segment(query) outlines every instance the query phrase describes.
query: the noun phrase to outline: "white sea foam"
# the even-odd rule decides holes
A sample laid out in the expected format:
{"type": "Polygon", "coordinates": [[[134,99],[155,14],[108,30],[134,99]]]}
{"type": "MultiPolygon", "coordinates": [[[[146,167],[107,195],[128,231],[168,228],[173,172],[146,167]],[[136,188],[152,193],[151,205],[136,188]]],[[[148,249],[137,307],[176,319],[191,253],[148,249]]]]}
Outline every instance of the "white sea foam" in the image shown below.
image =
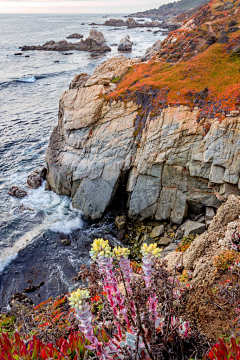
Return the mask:
{"type": "Polygon", "coordinates": [[[1,249],[0,258],[0,274],[9,263],[16,258],[19,251],[23,249],[30,243],[32,239],[41,234],[43,230],[42,225],[36,227],[32,230],[26,233],[22,236],[11,246],[1,249]]]}
{"type": "Polygon", "coordinates": [[[60,232],[66,234],[70,234],[73,230],[82,229],[83,222],[81,218],[82,212],[72,207],[71,199],[65,196],[60,196],[51,191],[44,191],[45,183],[42,186],[35,190],[30,190],[27,197],[23,198],[22,203],[24,206],[33,210],[34,210],[35,215],[37,211],[43,211],[44,215],[43,227],[46,229],[49,229],[55,232],[60,232]]]}
{"type": "Polygon", "coordinates": [[[5,248],[1,249],[0,256],[0,273],[12,260],[16,258],[19,251],[23,249],[37,236],[46,230],[50,230],[54,232],[60,232],[66,234],[70,234],[73,230],[82,229],[83,223],[81,216],[82,212],[72,207],[71,199],[65,196],[60,196],[50,191],[44,191],[45,183],[37,189],[28,190],[28,195],[20,201],[26,209],[25,211],[29,212],[29,218],[34,219],[39,213],[43,213],[43,220],[39,225],[39,221],[37,221],[36,226],[31,230],[27,232],[16,240],[12,246],[8,246],[5,248]]]}
{"type": "Polygon", "coordinates": [[[27,78],[23,78],[16,80],[19,82],[29,83],[33,83],[36,82],[36,78],[34,76],[32,77],[27,78]]]}

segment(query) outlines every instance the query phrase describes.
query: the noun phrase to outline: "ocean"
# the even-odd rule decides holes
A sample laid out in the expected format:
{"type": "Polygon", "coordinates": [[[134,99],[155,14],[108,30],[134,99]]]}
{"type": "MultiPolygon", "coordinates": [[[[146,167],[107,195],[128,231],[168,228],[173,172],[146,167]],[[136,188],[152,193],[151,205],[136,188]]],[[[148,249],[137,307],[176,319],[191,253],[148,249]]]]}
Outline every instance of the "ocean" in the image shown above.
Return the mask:
{"type": "MultiPolygon", "coordinates": [[[[30,296],[36,304],[44,300],[49,296],[56,296],[63,292],[69,291],[77,285],[70,280],[78,272],[80,264],[89,264],[88,252],[93,238],[106,234],[114,241],[114,229],[110,218],[99,225],[89,223],[80,211],[73,209],[70,198],[44,191],[44,184],[37,190],[29,189],[26,182],[29,174],[37,168],[45,166],[45,157],[50,135],[58,120],[58,103],[61,93],[67,89],[74,75],[83,72],[92,74],[97,65],[111,57],[119,55],[115,44],[119,44],[120,39],[128,34],[133,42],[133,52],[124,55],[133,58],[143,56],[147,48],[159,39],[163,40],[164,36],[161,32],[155,35],[146,28],[127,29],[123,26],[120,30],[100,25],[91,27],[91,23],[103,24],[106,19],[102,14],[46,15],[41,14],[31,15],[0,15],[0,45],[1,51],[0,86],[0,215],[0,310],[6,306],[11,296],[17,292],[21,292],[30,285],[37,285],[43,281],[44,285],[30,296]],[[82,34],[86,38],[93,27],[103,33],[112,52],[93,59],[89,53],[74,51],[71,56],[65,56],[61,52],[37,51],[24,52],[21,56],[14,55],[22,51],[18,47],[25,45],[41,45],[50,40],[59,41],[76,32],[82,34]],[[12,185],[28,191],[28,195],[22,199],[12,198],[7,194],[12,185]],[[61,244],[64,238],[70,239],[71,245],[67,247],[61,244]]],[[[110,14],[109,18],[123,18],[124,14],[110,14]]]]}

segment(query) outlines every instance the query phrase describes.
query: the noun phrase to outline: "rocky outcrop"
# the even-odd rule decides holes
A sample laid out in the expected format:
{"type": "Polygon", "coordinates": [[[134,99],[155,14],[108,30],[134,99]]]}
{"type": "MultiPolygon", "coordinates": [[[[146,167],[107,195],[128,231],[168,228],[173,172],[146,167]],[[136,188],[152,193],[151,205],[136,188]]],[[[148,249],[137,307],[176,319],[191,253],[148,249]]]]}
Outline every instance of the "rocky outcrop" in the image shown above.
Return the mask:
{"type": "Polygon", "coordinates": [[[147,49],[145,54],[142,58],[142,61],[146,61],[150,59],[154,56],[156,52],[160,50],[161,48],[162,41],[160,39],[156,41],[152,46],[147,49]]]}
{"type": "Polygon", "coordinates": [[[180,224],[188,212],[195,213],[205,207],[218,208],[232,194],[239,195],[240,151],[239,135],[240,127],[240,117],[235,113],[225,118],[221,123],[216,119],[211,120],[208,132],[204,138],[201,130],[205,120],[197,121],[199,112],[198,107],[192,111],[186,106],[167,107],[160,115],[147,120],[141,138],[136,138],[135,122],[141,106],[133,102],[108,102],[104,96],[109,92],[114,91],[116,84],[110,83],[112,79],[124,75],[137,60],[127,59],[121,56],[109,60],[100,65],[90,77],[78,75],[79,85],[63,93],[60,99],[58,125],[52,133],[46,159],[48,166],[48,180],[52,189],[59,194],[72,196],[74,205],[93,219],[100,218],[112,202],[123,176],[128,177],[127,190],[128,200],[126,205],[128,209],[128,217],[133,218],[162,220],[169,219],[174,223],[180,224]]]}
{"type": "Polygon", "coordinates": [[[207,279],[211,281],[214,277],[215,268],[213,262],[215,256],[220,255],[222,251],[232,249],[231,235],[235,232],[239,232],[240,222],[239,218],[240,216],[240,196],[230,195],[226,203],[223,204],[218,210],[208,231],[196,237],[188,249],[184,252],[170,252],[165,258],[168,262],[168,267],[170,271],[174,271],[174,269],[177,264],[181,265],[184,269],[193,271],[192,278],[192,282],[195,283],[207,279]]]}
{"type": "Polygon", "coordinates": [[[73,33],[75,34],[72,34],[68,36],[67,35],[67,39],[79,39],[83,38],[83,35],[82,35],[78,33],[73,33]]]}
{"type": "Polygon", "coordinates": [[[89,37],[85,40],[81,39],[81,41],[79,42],[72,43],[65,40],[62,40],[58,42],[56,42],[52,40],[47,42],[43,45],[33,46],[24,46],[20,49],[23,51],[37,50],[52,51],[66,51],[73,50],[93,52],[95,51],[100,52],[106,52],[111,51],[110,47],[106,45],[106,41],[102,33],[97,31],[98,30],[91,29],[89,37]]]}
{"type": "Polygon", "coordinates": [[[132,47],[133,43],[130,39],[129,35],[126,35],[125,37],[120,40],[120,43],[118,47],[118,51],[125,52],[130,52],[132,51],[132,47]]]}
{"type": "Polygon", "coordinates": [[[8,195],[19,198],[23,198],[23,197],[27,196],[27,192],[24,190],[17,188],[19,187],[13,186],[8,193],[8,195]]]}
{"type": "Polygon", "coordinates": [[[82,51],[95,52],[106,52],[111,51],[111,48],[110,47],[106,45],[106,41],[103,34],[100,32],[94,29],[92,29],[91,31],[90,29],[90,34],[88,38],[85,40],[81,40],[81,42],[78,46],[77,44],[76,50],[82,51]]]}
{"type": "Polygon", "coordinates": [[[161,25],[161,23],[160,22],[155,20],[142,23],[140,23],[135,20],[131,17],[129,17],[126,21],[119,19],[114,19],[112,18],[106,21],[105,22],[103,25],[108,26],[112,26],[116,27],[123,26],[127,26],[128,28],[145,27],[160,27],[161,25]]]}
{"type": "Polygon", "coordinates": [[[126,22],[123,20],[119,19],[115,19],[111,18],[111,19],[104,21],[106,22],[102,25],[108,26],[112,26],[117,27],[122,26],[126,26],[126,22]]]}

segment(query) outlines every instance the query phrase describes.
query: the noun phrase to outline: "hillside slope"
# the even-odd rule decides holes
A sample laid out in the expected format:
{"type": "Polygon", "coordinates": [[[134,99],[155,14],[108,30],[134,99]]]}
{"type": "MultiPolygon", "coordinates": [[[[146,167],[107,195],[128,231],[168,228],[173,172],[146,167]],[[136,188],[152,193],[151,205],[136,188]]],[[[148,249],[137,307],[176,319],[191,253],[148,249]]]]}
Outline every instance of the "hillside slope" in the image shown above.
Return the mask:
{"type": "Polygon", "coordinates": [[[174,2],[167,4],[165,4],[156,9],[152,9],[141,12],[136,12],[138,13],[131,14],[131,16],[138,17],[148,17],[153,18],[164,19],[170,17],[176,16],[182,13],[186,12],[203,4],[208,2],[208,0],[179,0],[181,1],[174,2]]]}

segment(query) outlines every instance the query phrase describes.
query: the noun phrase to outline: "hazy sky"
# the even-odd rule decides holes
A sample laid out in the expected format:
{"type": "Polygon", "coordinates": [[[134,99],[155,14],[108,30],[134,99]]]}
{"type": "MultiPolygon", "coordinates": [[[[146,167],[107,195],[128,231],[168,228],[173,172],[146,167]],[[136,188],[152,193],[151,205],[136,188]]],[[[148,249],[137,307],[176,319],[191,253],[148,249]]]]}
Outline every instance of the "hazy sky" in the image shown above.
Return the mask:
{"type": "Polygon", "coordinates": [[[0,0],[0,13],[112,13],[116,12],[123,13],[129,13],[137,11],[145,10],[158,7],[165,3],[172,2],[172,0],[50,0],[52,1],[46,0],[0,0]]]}

